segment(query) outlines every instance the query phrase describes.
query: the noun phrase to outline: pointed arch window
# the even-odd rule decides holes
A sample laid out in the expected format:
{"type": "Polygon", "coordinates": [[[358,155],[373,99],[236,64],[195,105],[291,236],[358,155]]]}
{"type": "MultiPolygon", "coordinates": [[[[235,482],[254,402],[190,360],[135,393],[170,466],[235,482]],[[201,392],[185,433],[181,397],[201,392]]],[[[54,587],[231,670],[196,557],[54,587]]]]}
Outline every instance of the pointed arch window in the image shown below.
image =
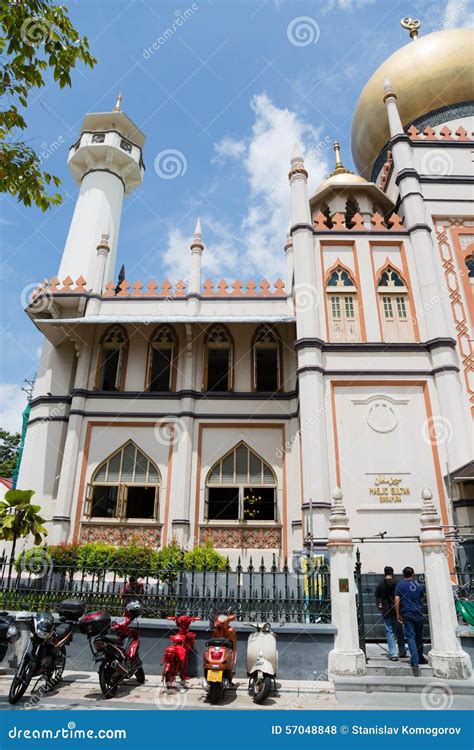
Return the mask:
{"type": "Polygon", "coordinates": [[[252,349],[253,361],[252,365],[253,369],[253,389],[258,392],[275,392],[279,390],[281,386],[281,342],[277,334],[273,328],[266,325],[262,325],[255,332],[252,349]]]}
{"type": "Polygon", "coordinates": [[[406,342],[415,340],[409,305],[408,290],[405,282],[398,271],[391,266],[387,266],[380,274],[378,284],[378,301],[384,341],[391,342],[406,342]]]}
{"type": "Polygon", "coordinates": [[[151,392],[167,392],[175,390],[176,386],[176,362],[178,351],[178,339],[174,330],[170,325],[160,325],[153,333],[150,339],[147,373],[147,390],[151,392]]]}
{"type": "Polygon", "coordinates": [[[116,325],[111,327],[106,330],[100,342],[99,357],[97,372],[96,386],[98,390],[109,391],[118,391],[123,389],[125,378],[125,370],[126,358],[128,350],[128,338],[125,329],[121,326],[116,325]]]}
{"type": "Polygon", "coordinates": [[[277,484],[273,469],[244,443],[240,443],[215,464],[208,473],[206,484],[206,521],[256,522],[277,520],[277,484]]]}
{"type": "Polygon", "coordinates": [[[86,518],[99,518],[123,520],[130,519],[145,519],[154,520],[158,518],[159,504],[159,490],[161,483],[161,475],[157,466],[132,441],[130,441],[99,465],[94,474],[91,482],[88,486],[84,514],[86,518]]]}
{"type": "Polygon", "coordinates": [[[342,341],[360,341],[360,325],[358,303],[357,288],[349,271],[339,265],[330,273],[327,283],[326,291],[329,326],[329,338],[331,342],[342,341]]]}
{"type": "Polygon", "coordinates": [[[205,339],[205,356],[204,389],[208,391],[219,391],[224,392],[232,390],[233,343],[232,337],[226,327],[222,325],[215,325],[210,328],[205,339]]]}

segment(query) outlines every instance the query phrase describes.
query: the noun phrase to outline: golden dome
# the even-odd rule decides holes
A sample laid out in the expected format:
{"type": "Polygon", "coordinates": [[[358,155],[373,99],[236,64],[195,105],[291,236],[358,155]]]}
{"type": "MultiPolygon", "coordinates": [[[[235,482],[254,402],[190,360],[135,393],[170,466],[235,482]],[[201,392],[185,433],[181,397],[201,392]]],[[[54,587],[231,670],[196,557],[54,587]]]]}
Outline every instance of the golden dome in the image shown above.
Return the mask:
{"type": "Polygon", "coordinates": [[[370,178],[371,170],[376,159],[390,138],[386,109],[383,100],[383,84],[385,76],[389,78],[397,95],[397,103],[404,128],[420,117],[440,108],[474,99],[472,67],[472,51],[474,47],[473,30],[465,28],[445,30],[418,37],[395,52],[380,66],[365,86],[358,100],[352,124],[352,156],[358,171],[370,178]]]}

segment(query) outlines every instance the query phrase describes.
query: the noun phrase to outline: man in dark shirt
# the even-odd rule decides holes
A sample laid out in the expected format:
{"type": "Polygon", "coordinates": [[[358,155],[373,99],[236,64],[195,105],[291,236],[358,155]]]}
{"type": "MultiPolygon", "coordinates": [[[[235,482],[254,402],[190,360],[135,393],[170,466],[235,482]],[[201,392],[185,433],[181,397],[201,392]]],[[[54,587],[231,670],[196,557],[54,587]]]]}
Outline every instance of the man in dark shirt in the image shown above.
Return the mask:
{"type": "Polygon", "coordinates": [[[394,571],[391,566],[385,566],[384,571],[384,578],[378,585],[375,594],[376,603],[381,612],[385,628],[387,643],[391,660],[396,661],[400,658],[406,657],[405,640],[402,626],[397,619],[394,600],[396,583],[393,577],[394,571]]]}
{"type": "Polygon", "coordinates": [[[422,638],[424,622],[423,599],[425,595],[425,587],[418,582],[415,578],[413,568],[407,566],[403,570],[403,580],[396,585],[395,592],[395,604],[398,623],[405,625],[406,635],[411,658],[411,666],[416,669],[421,664],[427,663],[423,653],[423,642],[422,638]]]}

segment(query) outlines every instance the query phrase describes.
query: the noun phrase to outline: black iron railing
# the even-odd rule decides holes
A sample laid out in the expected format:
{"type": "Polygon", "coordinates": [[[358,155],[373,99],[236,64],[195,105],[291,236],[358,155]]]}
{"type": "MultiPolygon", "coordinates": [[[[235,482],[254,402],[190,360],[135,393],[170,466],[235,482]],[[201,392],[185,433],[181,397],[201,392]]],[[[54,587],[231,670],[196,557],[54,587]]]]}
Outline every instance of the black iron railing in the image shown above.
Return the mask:
{"type": "Polygon", "coordinates": [[[84,602],[87,611],[102,609],[116,615],[121,614],[127,600],[138,598],[143,602],[145,617],[163,617],[183,613],[207,619],[216,611],[226,611],[231,607],[241,620],[255,618],[275,622],[329,622],[331,615],[329,573],[327,565],[315,567],[308,563],[293,571],[286,564],[280,572],[274,563],[268,570],[263,564],[254,567],[251,561],[245,570],[240,563],[232,570],[229,565],[223,570],[217,569],[202,571],[179,568],[153,571],[134,569],[133,574],[139,579],[130,591],[126,587],[127,577],[110,571],[107,567],[93,568],[86,571],[76,571],[71,568],[51,563],[45,559],[45,567],[35,572],[24,570],[10,570],[6,560],[0,568],[0,608],[11,610],[29,609],[34,610],[43,608],[54,611],[58,603],[66,598],[77,598],[84,602]]]}

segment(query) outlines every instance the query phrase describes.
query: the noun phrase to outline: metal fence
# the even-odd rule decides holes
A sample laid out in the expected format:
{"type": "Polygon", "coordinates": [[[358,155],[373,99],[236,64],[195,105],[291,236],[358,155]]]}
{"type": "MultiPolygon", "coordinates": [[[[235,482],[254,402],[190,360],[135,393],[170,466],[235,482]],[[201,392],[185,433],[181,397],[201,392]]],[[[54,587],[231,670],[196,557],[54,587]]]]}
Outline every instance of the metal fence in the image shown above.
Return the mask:
{"type": "Polygon", "coordinates": [[[161,618],[182,613],[207,619],[216,611],[226,611],[231,607],[241,620],[255,619],[277,622],[329,622],[331,616],[329,574],[327,565],[304,565],[292,571],[286,564],[280,572],[274,564],[267,570],[263,564],[255,568],[251,563],[245,570],[240,564],[234,569],[198,571],[181,568],[154,571],[134,569],[133,573],[138,579],[137,589],[126,591],[126,578],[105,568],[95,568],[86,572],[76,571],[56,565],[38,574],[31,571],[10,570],[6,561],[0,569],[0,608],[8,610],[56,609],[59,602],[67,598],[77,598],[84,602],[87,611],[104,610],[116,615],[121,614],[127,600],[139,598],[144,606],[144,616],[161,618]]]}

